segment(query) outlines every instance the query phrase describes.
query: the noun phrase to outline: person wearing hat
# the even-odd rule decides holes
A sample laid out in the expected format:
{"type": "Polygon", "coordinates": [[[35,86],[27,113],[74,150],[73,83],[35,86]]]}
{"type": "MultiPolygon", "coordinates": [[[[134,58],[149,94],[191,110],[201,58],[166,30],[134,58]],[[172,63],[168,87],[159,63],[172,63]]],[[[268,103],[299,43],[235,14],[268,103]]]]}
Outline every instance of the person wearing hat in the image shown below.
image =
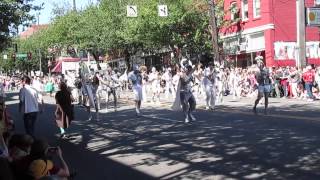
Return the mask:
{"type": "Polygon", "coordinates": [[[257,72],[256,77],[258,84],[258,96],[256,100],[253,109],[253,111],[256,115],[257,113],[257,112],[256,108],[259,102],[262,98],[264,95],[265,99],[265,107],[264,111],[265,115],[267,114],[268,102],[268,98],[271,91],[271,81],[269,72],[262,61],[258,61],[258,65],[259,69],[258,74],[257,72]]]}

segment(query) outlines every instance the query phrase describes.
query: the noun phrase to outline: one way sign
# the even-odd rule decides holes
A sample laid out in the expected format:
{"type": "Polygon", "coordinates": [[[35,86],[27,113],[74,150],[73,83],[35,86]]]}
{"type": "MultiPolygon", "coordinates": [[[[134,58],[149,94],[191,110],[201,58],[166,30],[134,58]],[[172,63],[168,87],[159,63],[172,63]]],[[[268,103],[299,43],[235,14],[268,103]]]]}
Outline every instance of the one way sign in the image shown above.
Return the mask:
{"type": "Polygon", "coordinates": [[[168,10],[167,5],[158,5],[158,13],[160,17],[167,17],[168,15],[168,10]]]}

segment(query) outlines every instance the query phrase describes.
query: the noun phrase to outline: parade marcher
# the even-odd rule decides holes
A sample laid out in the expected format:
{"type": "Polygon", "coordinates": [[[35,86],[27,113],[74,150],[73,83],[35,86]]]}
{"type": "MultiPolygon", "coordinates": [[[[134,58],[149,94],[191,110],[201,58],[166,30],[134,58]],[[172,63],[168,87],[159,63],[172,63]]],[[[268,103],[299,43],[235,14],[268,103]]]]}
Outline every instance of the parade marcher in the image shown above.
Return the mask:
{"type": "Polygon", "coordinates": [[[24,76],[22,79],[23,86],[20,90],[19,97],[20,104],[19,102],[19,111],[23,113],[24,125],[27,134],[34,136],[35,127],[35,123],[37,118],[38,112],[42,113],[42,109],[43,99],[41,99],[38,93],[35,89],[30,86],[31,82],[31,80],[28,76],[24,76]]]}
{"type": "Polygon", "coordinates": [[[196,97],[199,98],[203,95],[203,86],[202,88],[203,73],[202,64],[198,64],[197,68],[194,72],[193,74],[195,79],[193,80],[195,81],[194,84],[194,90],[196,94],[196,97]]]}
{"type": "Polygon", "coordinates": [[[137,116],[141,116],[141,110],[140,112],[141,106],[141,101],[143,100],[142,93],[142,78],[141,73],[138,67],[139,66],[134,66],[133,71],[128,74],[128,79],[132,85],[132,91],[133,89],[135,103],[136,113],[137,116]]]}
{"type": "Polygon", "coordinates": [[[56,93],[55,97],[56,101],[56,105],[57,105],[55,113],[56,118],[56,122],[59,128],[60,128],[61,138],[65,138],[66,136],[66,127],[67,129],[70,125],[70,123],[73,119],[74,121],[74,115],[72,102],[73,100],[71,93],[68,89],[67,85],[63,82],[60,82],[59,87],[60,90],[56,93]]]}
{"type": "Polygon", "coordinates": [[[148,80],[147,67],[145,66],[141,66],[140,68],[142,79],[142,96],[144,104],[146,101],[147,103],[147,96],[148,90],[147,92],[148,84],[148,80]]]}
{"type": "Polygon", "coordinates": [[[195,110],[196,106],[196,101],[194,96],[192,92],[192,85],[194,80],[193,73],[193,68],[191,62],[187,62],[189,61],[187,59],[183,59],[181,62],[181,67],[180,78],[178,86],[176,98],[172,107],[175,111],[176,110],[180,109],[182,104],[182,107],[185,118],[185,123],[189,123],[191,121],[190,120],[194,121],[197,119],[193,116],[192,112],[195,110]]]}
{"type": "Polygon", "coordinates": [[[162,79],[165,80],[166,84],[165,82],[165,97],[168,98],[169,98],[169,94],[174,95],[175,93],[173,85],[173,81],[172,72],[171,68],[167,68],[165,73],[163,74],[162,79]]]}
{"type": "Polygon", "coordinates": [[[149,75],[149,82],[151,83],[152,93],[152,101],[155,102],[160,102],[160,90],[161,92],[160,86],[160,82],[159,73],[156,69],[155,67],[152,67],[151,73],[149,75]]]}
{"type": "Polygon", "coordinates": [[[109,103],[111,94],[113,95],[114,105],[114,110],[117,111],[117,89],[120,85],[119,80],[117,76],[114,72],[111,67],[108,67],[107,69],[107,73],[105,75],[103,79],[100,79],[101,83],[107,87],[105,87],[106,91],[106,108],[108,111],[109,107],[109,103]]]}
{"type": "Polygon", "coordinates": [[[218,70],[216,77],[217,94],[217,99],[215,100],[219,103],[222,103],[223,101],[223,97],[225,92],[224,79],[225,81],[224,72],[224,67],[222,66],[220,66],[220,70],[218,70]]]}
{"type": "Polygon", "coordinates": [[[88,119],[89,121],[93,119],[93,117],[91,113],[91,108],[92,106],[95,110],[95,119],[98,120],[99,120],[99,111],[97,101],[97,95],[96,93],[99,86],[99,80],[97,76],[99,74],[96,74],[92,75],[89,68],[86,64],[82,63],[80,65],[80,71],[82,88],[83,100],[83,104],[85,107],[88,113],[88,119]]]}
{"type": "Polygon", "coordinates": [[[215,76],[214,68],[213,64],[209,64],[209,68],[208,66],[204,71],[204,77],[202,83],[206,96],[206,110],[214,110],[215,106],[216,96],[215,76]]]}
{"type": "Polygon", "coordinates": [[[256,57],[259,69],[259,72],[257,72],[256,77],[258,84],[258,96],[256,100],[253,109],[253,111],[256,115],[257,113],[257,112],[256,108],[259,102],[262,98],[264,95],[265,103],[265,108],[264,112],[265,116],[267,114],[268,102],[268,98],[271,91],[271,82],[270,75],[268,70],[265,66],[261,59],[257,58],[256,57]]]}

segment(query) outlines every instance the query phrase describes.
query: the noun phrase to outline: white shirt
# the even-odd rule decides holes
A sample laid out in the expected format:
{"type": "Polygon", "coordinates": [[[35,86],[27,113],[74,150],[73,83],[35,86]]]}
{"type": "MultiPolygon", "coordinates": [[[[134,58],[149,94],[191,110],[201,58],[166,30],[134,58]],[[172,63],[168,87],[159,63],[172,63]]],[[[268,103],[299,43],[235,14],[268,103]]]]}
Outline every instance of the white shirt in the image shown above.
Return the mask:
{"type": "Polygon", "coordinates": [[[39,96],[37,91],[29,85],[26,84],[20,91],[19,95],[19,99],[23,106],[24,113],[27,114],[25,113],[39,112],[39,102],[41,102],[41,98],[39,96]]]}

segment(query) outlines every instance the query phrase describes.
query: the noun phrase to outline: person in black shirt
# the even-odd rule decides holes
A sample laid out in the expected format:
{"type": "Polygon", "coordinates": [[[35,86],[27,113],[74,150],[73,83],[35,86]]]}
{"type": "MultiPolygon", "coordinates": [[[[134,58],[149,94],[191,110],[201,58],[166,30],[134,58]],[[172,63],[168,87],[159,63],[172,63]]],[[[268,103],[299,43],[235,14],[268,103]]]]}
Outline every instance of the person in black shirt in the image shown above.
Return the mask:
{"type": "Polygon", "coordinates": [[[56,122],[58,126],[60,129],[61,134],[61,138],[65,138],[66,137],[65,133],[66,127],[67,129],[70,125],[70,123],[74,118],[73,106],[72,103],[73,99],[70,92],[67,87],[67,85],[63,82],[62,81],[59,85],[60,90],[56,93],[55,97],[56,101],[56,105],[57,105],[55,113],[56,118],[56,122]]]}

